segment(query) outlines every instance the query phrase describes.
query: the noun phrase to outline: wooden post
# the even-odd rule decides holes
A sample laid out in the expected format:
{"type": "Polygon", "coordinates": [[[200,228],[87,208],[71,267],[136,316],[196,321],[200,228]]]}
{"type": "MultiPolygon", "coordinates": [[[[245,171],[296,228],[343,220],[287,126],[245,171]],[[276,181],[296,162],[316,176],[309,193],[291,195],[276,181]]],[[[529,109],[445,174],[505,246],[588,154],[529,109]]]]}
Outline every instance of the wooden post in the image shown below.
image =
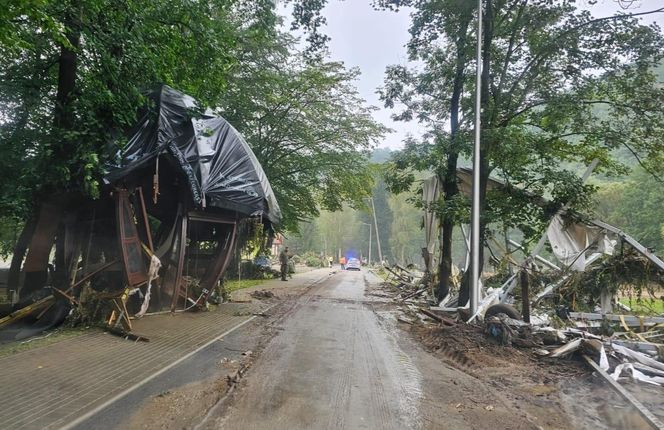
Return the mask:
{"type": "Polygon", "coordinates": [[[183,270],[187,240],[187,227],[188,217],[186,213],[181,216],[181,225],[178,240],[178,244],[177,257],[178,255],[177,265],[174,283],[171,307],[171,312],[175,312],[180,293],[183,270]]]}
{"type": "Polygon", "coordinates": [[[527,269],[523,268],[520,274],[521,293],[522,307],[522,314],[524,322],[530,323],[530,311],[529,288],[529,277],[527,269]]]}
{"type": "Polygon", "coordinates": [[[148,246],[151,252],[154,253],[154,249],[149,221],[145,203],[144,196],[142,191],[142,187],[138,187],[137,189],[139,200],[141,212],[140,213],[144,226],[148,244],[148,246]]]}

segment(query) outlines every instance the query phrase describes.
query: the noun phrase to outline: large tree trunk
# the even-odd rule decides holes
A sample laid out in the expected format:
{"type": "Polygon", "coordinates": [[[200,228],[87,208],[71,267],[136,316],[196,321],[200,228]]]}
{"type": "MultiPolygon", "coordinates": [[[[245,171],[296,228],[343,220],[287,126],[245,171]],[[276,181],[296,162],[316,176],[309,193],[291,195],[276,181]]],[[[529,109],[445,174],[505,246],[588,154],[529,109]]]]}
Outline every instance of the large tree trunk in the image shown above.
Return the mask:
{"type": "Polygon", "coordinates": [[[20,280],[20,273],[30,240],[32,237],[35,230],[36,221],[33,216],[26,222],[18,239],[14,247],[11,263],[8,275],[7,286],[8,290],[18,291],[20,280]]]}
{"type": "MultiPolygon", "coordinates": [[[[69,47],[63,44],[60,48],[58,76],[58,82],[53,120],[54,130],[59,140],[54,148],[53,155],[57,162],[66,163],[70,160],[74,143],[65,137],[65,132],[72,130],[74,126],[75,117],[72,107],[75,96],[78,61],[77,54],[80,43],[80,5],[75,1],[68,10],[64,18],[65,31],[69,47]]],[[[63,288],[67,278],[67,269],[64,263],[65,254],[64,225],[60,225],[57,229],[56,252],[56,261],[54,277],[54,282],[59,288],[63,288]]]]}
{"type": "MultiPolygon", "coordinates": [[[[467,32],[471,15],[468,15],[468,19],[461,23],[456,46],[457,55],[454,82],[450,105],[450,149],[448,153],[445,171],[441,179],[445,202],[451,201],[459,193],[456,173],[459,149],[459,145],[457,141],[459,129],[459,114],[461,93],[463,89],[464,71],[466,60],[465,52],[467,39],[467,32]]],[[[454,225],[455,221],[451,215],[446,215],[441,221],[441,257],[439,265],[439,282],[437,295],[440,301],[449,294],[450,280],[452,273],[452,244],[454,225]]]]}
{"type": "MultiPolygon", "coordinates": [[[[70,46],[62,45],[60,48],[58,76],[58,83],[56,97],[56,103],[54,111],[54,125],[56,129],[65,130],[70,130],[73,126],[73,114],[71,107],[74,97],[74,93],[76,82],[78,61],[77,57],[77,53],[80,43],[80,33],[77,14],[78,6],[74,3],[66,15],[64,21],[66,36],[70,46]]],[[[58,146],[60,155],[66,154],[68,145],[63,141],[58,146]]]]}
{"type": "Polygon", "coordinates": [[[62,202],[57,200],[52,202],[44,202],[39,208],[39,214],[35,226],[34,231],[30,239],[29,250],[25,259],[24,267],[25,277],[23,285],[21,289],[21,296],[25,297],[37,291],[45,286],[48,278],[48,267],[50,255],[52,250],[59,224],[62,218],[63,208],[62,202]]]}

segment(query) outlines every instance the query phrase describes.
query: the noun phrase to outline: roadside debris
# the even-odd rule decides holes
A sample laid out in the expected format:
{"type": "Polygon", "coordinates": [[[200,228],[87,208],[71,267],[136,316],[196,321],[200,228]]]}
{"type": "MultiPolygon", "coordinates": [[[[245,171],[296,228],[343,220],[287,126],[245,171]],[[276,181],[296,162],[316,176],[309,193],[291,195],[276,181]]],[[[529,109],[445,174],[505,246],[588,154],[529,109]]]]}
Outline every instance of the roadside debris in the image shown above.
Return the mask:
{"type": "MultiPolygon", "coordinates": [[[[436,238],[435,227],[426,206],[423,214],[426,233],[425,273],[398,265],[384,267],[385,290],[390,292],[401,313],[397,318],[405,330],[416,331],[418,326],[430,326],[432,320],[438,327],[437,336],[450,338],[446,341],[436,340],[448,346],[460,341],[462,334],[474,327],[498,345],[524,351],[545,366],[549,363],[579,361],[592,363],[591,367],[610,379],[611,385],[618,390],[622,381],[631,382],[630,390],[645,385],[664,388],[664,313],[647,315],[632,311],[621,299],[649,297],[651,303],[664,299],[664,261],[637,240],[614,226],[575,213],[566,205],[553,212],[548,226],[538,242],[528,251],[526,246],[514,240],[506,228],[489,229],[484,245],[496,268],[494,273],[484,275],[477,312],[471,314],[467,303],[459,303],[458,280],[468,268],[469,254],[469,238],[466,230],[461,226],[467,253],[462,269],[453,266],[450,293],[434,304],[432,286],[436,279],[430,268],[435,267],[433,251],[436,238]]],[[[467,169],[457,169],[460,191],[469,195],[472,172],[467,169]]],[[[435,201],[437,182],[435,176],[423,182],[425,201],[435,201]]],[[[661,423],[641,403],[629,400],[654,428],[661,428],[661,423]]],[[[551,203],[539,196],[527,195],[535,204],[545,206],[551,203]]],[[[512,186],[490,178],[492,188],[512,186]]],[[[593,161],[583,177],[584,182],[598,163],[593,161]]]]}
{"type": "Polygon", "coordinates": [[[276,296],[272,291],[266,290],[258,290],[250,293],[249,295],[252,297],[260,300],[267,299],[275,298],[276,296]]]}

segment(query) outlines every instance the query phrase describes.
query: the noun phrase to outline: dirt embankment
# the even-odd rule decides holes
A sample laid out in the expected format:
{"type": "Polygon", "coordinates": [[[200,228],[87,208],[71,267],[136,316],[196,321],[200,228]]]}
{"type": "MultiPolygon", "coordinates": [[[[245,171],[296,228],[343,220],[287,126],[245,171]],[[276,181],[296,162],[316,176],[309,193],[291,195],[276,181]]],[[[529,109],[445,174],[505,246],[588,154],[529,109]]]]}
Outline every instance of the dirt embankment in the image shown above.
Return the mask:
{"type": "Polygon", "coordinates": [[[582,362],[576,359],[554,359],[537,357],[532,350],[500,345],[484,334],[482,327],[462,324],[452,327],[444,327],[432,322],[417,321],[411,324],[399,322],[398,326],[409,334],[431,357],[470,376],[474,381],[455,391],[453,395],[448,392],[436,392],[434,387],[430,395],[438,397],[454,407],[447,409],[470,418],[475,417],[478,428],[530,428],[526,423],[532,424],[532,428],[553,429],[614,429],[618,428],[643,429],[650,428],[632,408],[582,362]],[[513,420],[511,424],[498,417],[486,413],[500,409],[495,405],[488,405],[493,396],[495,402],[512,411],[513,420]],[[493,393],[487,396],[486,387],[493,393]]]}

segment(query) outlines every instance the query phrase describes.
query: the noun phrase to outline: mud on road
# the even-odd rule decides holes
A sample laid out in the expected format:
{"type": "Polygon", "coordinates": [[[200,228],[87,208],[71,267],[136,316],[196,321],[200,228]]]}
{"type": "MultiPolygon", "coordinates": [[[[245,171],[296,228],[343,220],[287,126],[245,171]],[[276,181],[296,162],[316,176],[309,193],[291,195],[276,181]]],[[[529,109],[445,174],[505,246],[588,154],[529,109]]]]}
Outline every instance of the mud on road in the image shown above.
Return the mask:
{"type": "Polygon", "coordinates": [[[280,285],[276,297],[265,299],[276,304],[264,319],[243,328],[234,335],[237,353],[232,357],[219,357],[219,376],[146,399],[139,411],[123,423],[132,428],[269,429],[398,429],[413,428],[436,429],[493,429],[645,428],[639,418],[625,407],[624,403],[580,365],[572,362],[542,363],[520,351],[491,344],[472,327],[441,328],[431,324],[404,324],[397,321],[398,307],[381,288],[380,281],[368,272],[340,272],[314,287],[286,289],[280,285]]]}

